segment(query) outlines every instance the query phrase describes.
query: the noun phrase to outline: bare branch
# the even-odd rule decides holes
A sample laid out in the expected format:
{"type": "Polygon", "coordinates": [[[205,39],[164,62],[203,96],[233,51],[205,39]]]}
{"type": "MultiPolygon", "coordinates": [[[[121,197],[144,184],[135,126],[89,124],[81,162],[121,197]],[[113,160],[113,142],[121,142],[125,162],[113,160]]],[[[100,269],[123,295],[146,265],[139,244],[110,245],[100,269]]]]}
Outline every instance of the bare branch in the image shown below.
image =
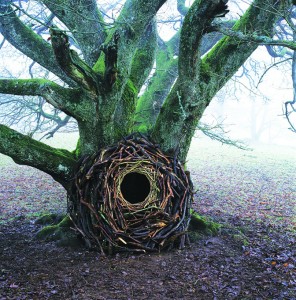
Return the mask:
{"type": "Polygon", "coordinates": [[[59,77],[65,82],[73,86],[73,81],[68,78],[63,72],[56,62],[54,54],[52,49],[49,43],[44,40],[30,28],[22,23],[22,22],[17,16],[11,6],[4,0],[0,0],[0,32],[10,44],[30,58],[38,63],[42,66],[47,69],[54,74],[59,77]]]}
{"type": "Polygon", "coordinates": [[[290,128],[289,128],[291,131],[296,133],[296,127],[292,122],[290,119],[290,114],[292,113],[296,113],[296,107],[293,106],[296,105],[296,101],[295,99],[291,101],[286,101],[284,104],[284,114],[290,126],[290,128]],[[289,112],[289,108],[290,106],[291,110],[289,112]]]}
{"type": "Polygon", "coordinates": [[[42,140],[45,136],[46,138],[47,139],[52,138],[57,131],[61,128],[67,125],[71,118],[70,116],[66,116],[63,120],[59,119],[61,120],[57,121],[57,124],[55,128],[49,132],[48,132],[39,139],[42,140]]]}
{"type": "Polygon", "coordinates": [[[75,108],[75,102],[79,96],[80,91],[78,90],[64,88],[53,82],[49,80],[43,79],[0,79],[0,93],[7,94],[20,95],[41,96],[45,98],[47,102],[69,115],[74,116],[72,117],[77,118],[77,113],[79,116],[79,112],[77,108],[75,108]]]}
{"type": "Polygon", "coordinates": [[[259,85],[262,82],[263,78],[269,70],[280,64],[284,63],[290,60],[292,60],[292,58],[288,58],[283,60],[282,60],[274,63],[267,68],[260,77],[256,86],[257,89],[259,85]]]}
{"type": "MultiPolygon", "coordinates": [[[[296,128],[293,124],[290,118],[291,113],[292,113],[296,114],[296,51],[293,52],[292,61],[292,72],[293,92],[293,100],[291,101],[286,101],[284,104],[284,113],[287,120],[290,126],[290,130],[291,130],[296,133],[296,128]],[[289,109],[290,107],[290,111],[289,109]]],[[[296,38],[296,32],[294,32],[293,35],[293,39],[295,42],[296,38]]]]}
{"type": "Polygon", "coordinates": [[[93,0],[66,0],[61,2],[49,0],[41,0],[68,28],[79,45],[80,50],[81,50],[85,61],[92,67],[98,59],[100,54],[100,46],[106,38],[105,23],[97,6],[97,1],[93,0]]]}
{"type": "Polygon", "coordinates": [[[286,47],[292,50],[296,50],[296,42],[292,41],[284,40],[275,40],[267,36],[259,35],[256,34],[258,33],[244,34],[243,32],[239,31],[235,31],[230,29],[218,27],[214,27],[220,32],[227,36],[234,38],[234,41],[239,42],[250,42],[261,45],[265,45],[278,46],[286,47]]]}
{"type": "Polygon", "coordinates": [[[203,123],[199,123],[196,128],[201,131],[203,134],[211,139],[219,142],[223,144],[235,147],[242,150],[253,150],[250,148],[241,141],[239,140],[234,140],[228,137],[226,132],[223,126],[223,124],[219,123],[212,125],[207,124],[203,123]]]}

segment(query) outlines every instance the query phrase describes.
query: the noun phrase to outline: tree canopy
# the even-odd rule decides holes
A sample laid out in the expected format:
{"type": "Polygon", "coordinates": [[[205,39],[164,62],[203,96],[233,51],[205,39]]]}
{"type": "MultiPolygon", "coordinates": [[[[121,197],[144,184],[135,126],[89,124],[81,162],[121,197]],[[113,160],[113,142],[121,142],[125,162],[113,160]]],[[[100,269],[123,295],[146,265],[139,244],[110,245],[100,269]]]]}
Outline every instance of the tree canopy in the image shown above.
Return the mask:
{"type": "MultiPolygon", "coordinates": [[[[4,125],[0,125],[0,152],[12,157],[16,162],[33,166],[50,174],[65,186],[71,175],[75,165],[80,156],[95,153],[98,149],[113,143],[134,132],[140,132],[146,134],[168,154],[178,154],[181,160],[185,161],[191,140],[202,114],[214,96],[226,83],[260,44],[282,46],[295,50],[296,46],[293,40],[280,40],[274,37],[274,24],[281,18],[293,30],[294,26],[290,16],[293,1],[261,0],[249,1],[247,7],[240,16],[233,19],[223,18],[232,12],[226,0],[202,1],[194,1],[187,7],[184,0],[172,1],[159,0],[155,1],[132,0],[111,2],[113,10],[118,13],[112,15],[95,0],[44,0],[40,1],[14,0],[0,0],[0,32],[5,40],[49,73],[45,78],[33,76],[24,79],[1,76],[0,83],[0,93],[8,95],[35,96],[51,105],[55,111],[62,111],[67,118],[75,119],[79,130],[80,140],[75,153],[49,147],[4,125]],[[179,21],[175,34],[168,40],[161,39],[157,30],[158,14],[163,5],[176,5],[179,21]]],[[[36,113],[43,117],[47,112],[35,106],[36,113]]]]}

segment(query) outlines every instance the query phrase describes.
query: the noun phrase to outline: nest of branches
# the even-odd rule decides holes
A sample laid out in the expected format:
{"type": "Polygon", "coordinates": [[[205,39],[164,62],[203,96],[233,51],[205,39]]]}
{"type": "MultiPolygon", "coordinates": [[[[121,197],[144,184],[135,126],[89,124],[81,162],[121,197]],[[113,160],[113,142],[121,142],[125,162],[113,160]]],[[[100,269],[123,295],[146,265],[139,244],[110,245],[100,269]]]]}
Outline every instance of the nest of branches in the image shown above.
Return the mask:
{"type": "Polygon", "coordinates": [[[108,148],[101,150],[95,155],[84,158],[79,167],[69,199],[69,205],[70,215],[77,229],[91,247],[99,247],[102,252],[115,250],[148,251],[157,251],[174,246],[184,247],[187,242],[187,230],[190,219],[190,211],[192,200],[192,184],[188,173],[184,171],[183,167],[176,157],[171,157],[164,154],[157,145],[150,142],[143,136],[131,136],[108,148]]]}

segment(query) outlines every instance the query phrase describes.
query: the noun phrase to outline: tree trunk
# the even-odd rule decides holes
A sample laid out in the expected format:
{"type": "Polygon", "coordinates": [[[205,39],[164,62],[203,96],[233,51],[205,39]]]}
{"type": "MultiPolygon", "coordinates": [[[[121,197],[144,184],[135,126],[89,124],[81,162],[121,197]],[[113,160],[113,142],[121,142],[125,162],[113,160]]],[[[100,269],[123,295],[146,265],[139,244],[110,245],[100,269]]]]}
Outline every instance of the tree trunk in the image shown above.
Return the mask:
{"type": "Polygon", "coordinates": [[[211,48],[222,34],[212,32],[219,30],[219,26],[213,21],[228,12],[225,0],[195,1],[187,10],[184,1],[178,1],[178,8],[184,16],[182,27],[169,42],[158,42],[155,16],[166,0],[126,0],[115,23],[110,27],[104,23],[95,0],[41,1],[61,23],[66,25],[72,36],[54,26],[50,28],[50,43],[23,23],[11,1],[0,0],[0,31],[7,40],[19,50],[62,80],[61,85],[46,79],[0,79],[0,93],[42,97],[56,109],[75,119],[79,129],[80,139],[75,153],[50,147],[0,124],[0,152],[10,156],[17,162],[35,167],[51,175],[67,189],[69,196],[69,211],[78,231],[82,234],[90,246],[97,245],[103,252],[105,248],[128,249],[139,251],[157,251],[178,243],[182,248],[185,244],[192,198],[192,185],[188,174],[183,168],[193,134],[204,111],[212,99],[257,47],[258,35],[272,34],[272,26],[278,17],[286,14],[292,1],[264,0],[254,0],[247,11],[233,26],[231,36],[225,36],[211,48]],[[141,89],[155,62],[157,70],[150,84],[138,101],[141,89]],[[79,55],[71,46],[71,38],[80,49],[79,55]],[[238,36],[249,36],[253,39],[238,40],[238,36]],[[72,6],[77,5],[77,13],[73,13],[72,6]],[[208,43],[201,43],[205,35],[208,43]],[[208,51],[205,57],[200,56],[204,51],[208,51]]]}

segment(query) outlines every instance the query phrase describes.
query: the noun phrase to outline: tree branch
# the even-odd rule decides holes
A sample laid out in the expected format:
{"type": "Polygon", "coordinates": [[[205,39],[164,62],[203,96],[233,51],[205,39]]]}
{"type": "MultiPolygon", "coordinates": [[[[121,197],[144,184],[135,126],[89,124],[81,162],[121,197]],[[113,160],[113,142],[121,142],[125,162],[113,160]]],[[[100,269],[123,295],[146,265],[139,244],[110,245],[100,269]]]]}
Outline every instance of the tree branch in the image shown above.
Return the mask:
{"type": "Polygon", "coordinates": [[[53,178],[67,188],[68,183],[72,178],[76,161],[73,154],[66,150],[60,149],[56,149],[35,140],[25,135],[18,133],[18,132],[0,124],[0,152],[11,157],[16,163],[31,166],[50,174],[53,178]]]}
{"type": "Polygon", "coordinates": [[[106,38],[105,25],[97,6],[97,1],[93,0],[67,0],[63,1],[43,0],[42,1],[68,28],[79,45],[80,49],[87,64],[93,66],[98,59],[100,54],[100,46],[106,38]]]}
{"type": "Polygon", "coordinates": [[[189,9],[185,4],[186,1],[184,0],[177,0],[177,9],[181,15],[185,16],[187,13],[189,9]]]}
{"type": "MultiPolygon", "coordinates": [[[[206,95],[206,98],[211,99],[217,92],[235,73],[239,68],[253,52],[258,46],[258,44],[248,40],[244,41],[239,40],[235,37],[226,36],[203,58],[201,66],[200,81],[204,84],[201,84],[203,91],[206,95]]],[[[272,34],[273,26],[277,19],[281,17],[282,14],[285,14],[285,9],[290,7],[288,0],[282,1],[275,0],[269,1],[255,0],[239,21],[238,20],[232,29],[233,32],[241,32],[248,36],[256,34],[258,36],[267,36],[268,34],[272,34]]]]}
{"type": "Polygon", "coordinates": [[[223,144],[235,147],[242,150],[248,150],[248,151],[252,150],[252,149],[248,147],[245,143],[239,140],[234,140],[227,136],[227,132],[224,128],[222,123],[218,123],[213,125],[206,124],[204,123],[200,123],[197,125],[197,129],[201,131],[203,134],[211,139],[219,142],[223,144]]]}
{"type": "Polygon", "coordinates": [[[39,139],[42,140],[45,136],[46,138],[47,139],[52,138],[57,131],[61,128],[67,125],[71,118],[70,116],[67,116],[63,119],[55,120],[55,121],[57,124],[52,130],[48,132],[39,139]]]}
{"type": "Polygon", "coordinates": [[[55,55],[57,61],[63,71],[73,80],[86,89],[94,93],[95,94],[99,93],[100,88],[99,85],[99,78],[97,74],[81,59],[79,57],[76,51],[72,49],[70,49],[70,45],[68,37],[64,32],[55,28],[51,28],[50,30],[52,45],[55,55]]]}
{"type": "MultiPolygon", "coordinates": [[[[154,125],[160,110],[166,97],[171,89],[178,76],[178,58],[179,52],[180,32],[177,32],[173,38],[159,47],[156,59],[156,70],[149,83],[148,87],[138,101],[136,119],[136,126],[137,130],[145,130],[150,128],[154,125]]],[[[222,38],[222,34],[218,32],[210,32],[203,36],[201,41],[200,50],[201,55],[203,55],[208,51],[222,38]]],[[[221,26],[228,28],[232,27],[234,23],[233,21],[221,22],[221,26]]]]}
{"type": "MultiPolygon", "coordinates": [[[[290,129],[291,131],[296,133],[296,127],[292,122],[290,118],[290,114],[293,113],[295,114],[296,112],[296,51],[293,51],[292,62],[292,73],[293,93],[293,100],[291,101],[286,101],[284,104],[284,113],[287,120],[290,126],[290,129]],[[290,111],[289,109],[290,107],[290,111]]],[[[295,42],[296,38],[296,32],[293,32],[293,39],[295,42]]]]}
{"type": "MultiPolygon", "coordinates": [[[[208,53],[201,61],[200,56],[200,40],[203,34],[212,30],[211,22],[215,16],[220,16],[227,12],[224,5],[218,1],[205,1],[201,0],[194,3],[185,17],[182,29],[179,62],[179,77],[167,98],[162,108],[152,132],[152,138],[161,145],[164,150],[175,155],[178,148],[180,151],[179,158],[185,162],[191,139],[196,129],[198,122],[209,103],[220,88],[225,84],[257,47],[254,43],[246,43],[238,42],[234,38],[226,37],[220,40],[208,53]]],[[[273,24],[283,11],[289,7],[289,1],[281,1],[275,0],[269,1],[255,0],[248,10],[234,26],[233,30],[241,31],[246,33],[257,32],[262,35],[272,31],[273,24]]]]}
{"type": "MultiPolygon", "coordinates": [[[[113,132],[113,140],[119,135],[115,131],[114,123],[116,123],[115,117],[122,116],[127,110],[123,108],[123,103],[128,100],[125,95],[130,95],[131,99],[128,104],[130,110],[134,112],[135,106],[134,99],[134,95],[137,91],[130,78],[133,59],[142,36],[159,9],[166,0],[157,0],[153,1],[139,0],[127,0],[124,5],[113,29],[111,29],[109,34],[101,48],[103,52],[93,69],[103,76],[104,95],[99,102],[100,110],[97,117],[102,120],[106,120],[104,132],[108,132],[109,137],[106,136],[99,139],[102,141],[110,141],[111,132],[113,132]]],[[[122,126],[124,134],[130,127],[130,120],[122,126]]]]}
{"type": "Polygon", "coordinates": [[[264,71],[260,77],[256,86],[257,89],[259,85],[263,80],[263,78],[269,70],[280,64],[284,63],[290,60],[292,60],[292,59],[290,56],[289,58],[281,60],[281,61],[276,62],[271,65],[266,69],[264,71]]]}
{"type": "MultiPolygon", "coordinates": [[[[120,80],[117,81],[116,89],[112,93],[122,93],[129,77],[134,55],[140,40],[146,30],[148,25],[154,17],[159,9],[167,0],[157,0],[153,1],[139,0],[127,0],[115,24],[115,27],[107,38],[105,43],[102,47],[105,54],[105,78],[109,78],[110,69],[112,75],[113,71],[108,62],[112,61],[113,66],[118,72],[118,76],[120,80]]],[[[112,104],[114,112],[116,105],[112,104]]]]}
{"type": "Polygon", "coordinates": [[[211,30],[211,23],[215,17],[223,16],[228,12],[226,4],[228,0],[215,0],[211,1],[195,1],[189,10],[186,16],[182,27],[180,43],[179,60],[179,76],[183,77],[184,76],[188,77],[193,78],[197,75],[197,70],[199,57],[200,53],[199,51],[202,38],[205,34],[211,30]]]}
{"type": "Polygon", "coordinates": [[[64,88],[53,82],[49,80],[43,79],[0,79],[0,93],[7,94],[29,96],[41,96],[45,98],[48,103],[52,105],[56,108],[77,119],[82,113],[79,109],[79,99],[81,92],[80,90],[64,88]]]}
{"type": "Polygon", "coordinates": [[[54,54],[51,47],[49,43],[44,40],[30,28],[22,23],[6,0],[0,0],[0,31],[7,41],[17,49],[30,58],[57,76],[70,85],[73,85],[73,81],[68,78],[61,69],[56,62],[54,54]]]}
{"type": "Polygon", "coordinates": [[[156,21],[154,18],[148,25],[140,41],[132,63],[130,78],[137,89],[140,90],[151,71],[155,61],[155,57],[157,45],[157,32],[156,21]]]}
{"type": "Polygon", "coordinates": [[[205,105],[199,93],[198,82],[198,75],[200,55],[200,49],[202,37],[206,34],[210,27],[212,20],[217,16],[223,15],[227,12],[225,2],[220,0],[210,1],[203,0],[201,1],[195,1],[189,10],[185,17],[181,32],[179,58],[179,76],[162,107],[151,134],[153,139],[162,146],[163,149],[172,155],[176,155],[177,148],[181,150],[180,159],[185,161],[190,142],[197,124],[195,120],[199,119],[201,111],[203,111],[205,105]]]}
{"type": "Polygon", "coordinates": [[[244,34],[243,32],[239,31],[235,31],[230,29],[218,27],[215,27],[217,30],[227,36],[234,38],[234,39],[237,43],[242,42],[252,42],[259,45],[281,46],[288,48],[292,50],[296,50],[296,42],[292,41],[284,40],[275,40],[267,36],[257,35],[257,33],[256,32],[249,34],[244,34]]]}

